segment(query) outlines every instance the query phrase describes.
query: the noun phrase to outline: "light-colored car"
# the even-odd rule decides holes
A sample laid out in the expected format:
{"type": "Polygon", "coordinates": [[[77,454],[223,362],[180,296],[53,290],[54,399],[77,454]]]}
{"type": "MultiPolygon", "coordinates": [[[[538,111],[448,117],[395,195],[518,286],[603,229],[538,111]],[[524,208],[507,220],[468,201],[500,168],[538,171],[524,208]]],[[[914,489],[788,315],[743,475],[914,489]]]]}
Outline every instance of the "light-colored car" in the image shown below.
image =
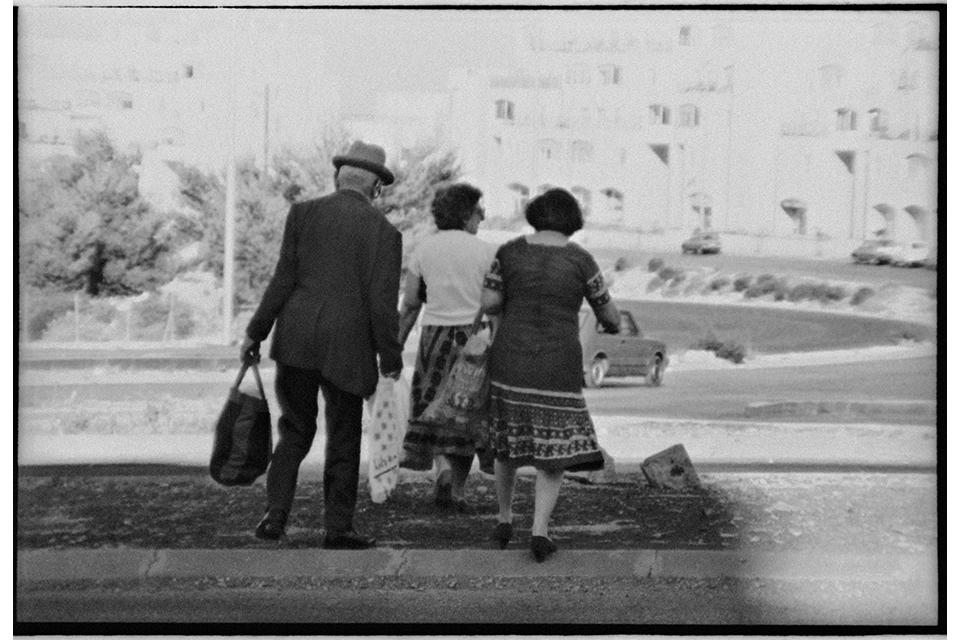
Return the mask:
{"type": "Polygon", "coordinates": [[[902,267],[913,268],[925,266],[929,257],[930,252],[930,248],[928,244],[924,242],[915,242],[907,246],[903,247],[892,255],[891,265],[898,267],[902,267]]]}
{"type": "Polygon", "coordinates": [[[864,264],[886,264],[892,261],[894,255],[898,250],[899,245],[892,240],[885,238],[866,241],[854,250],[851,255],[855,263],[864,264]]]}
{"type": "Polygon", "coordinates": [[[619,334],[606,334],[590,309],[583,309],[580,313],[580,336],[583,352],[584,383],[588,388],[600,387],[607,377],[636,376],[645,376],[650,386],[660,386],[663,382],[665,370],[669,362],[665,343],[659,340],[645,338],[636,323],[631,311],[621,310],[621,329],[619,334]]]}
{"type": "Polygon", "coordinates": [[[681,250],[683,254],[712,254],[719,253],[721,249],[719,234],[712,232],[696,232],[681,244],[681,250]]]}

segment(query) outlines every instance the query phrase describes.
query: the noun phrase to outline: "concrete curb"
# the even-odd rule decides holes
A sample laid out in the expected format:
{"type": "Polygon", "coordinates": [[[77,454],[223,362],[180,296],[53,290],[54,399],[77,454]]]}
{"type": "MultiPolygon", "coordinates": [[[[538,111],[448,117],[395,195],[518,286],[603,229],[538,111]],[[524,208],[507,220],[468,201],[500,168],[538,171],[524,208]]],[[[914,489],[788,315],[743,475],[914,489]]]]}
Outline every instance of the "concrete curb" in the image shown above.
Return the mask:
{"type": "Polygon", "coordinates": [[[809,416],[826,414],[843,415],[912,415],[935,416],[937,411],[937,402],[923,401],[784,401],[780,402],[757,402],[747,405],[745,412],[746,417],[801,416],[809,416]]]}
{"type": "Polygon", "coordinates": [[[938,561],[935,549],[915,554],[864,555],[829,553],[696,550],[562,550],[544,564],[534,563],[528,550],[429,550],[381,548],[365,551],[290,550],[150,550],[122,549],[112,550],[86,549],[17,551],[17,584],[43,581],[60,582],[83,580],[217,577],[222,578],[282,578],[313,577],[329,579],[378,576],[399,577],[607,577],[789,579],[824,579],[926,581],[937,574],[938,561]]]}

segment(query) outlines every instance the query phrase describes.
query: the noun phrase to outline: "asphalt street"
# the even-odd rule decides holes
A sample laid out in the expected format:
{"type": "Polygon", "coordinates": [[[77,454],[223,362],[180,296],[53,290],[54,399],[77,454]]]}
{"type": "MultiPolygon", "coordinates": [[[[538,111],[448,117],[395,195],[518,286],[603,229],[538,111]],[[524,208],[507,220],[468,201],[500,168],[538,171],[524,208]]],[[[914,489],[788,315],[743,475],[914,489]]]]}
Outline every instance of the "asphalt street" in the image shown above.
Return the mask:
{"type": "MultiPolygon", "coordinates": [[[[703,419],[744,419],[746,405],[760,401],[879,400],[935,401],[937,388],[937,364],[935,355],[881,362],[836,363],[831,365],[754,369],[725,368],[698,370],[667,370],[663,387],[651,388],[640,378],[609,378],[602,389],[584,389],[590,411],[596,415],[632,414],[647,417],[703,419]]],[[[102,401],[124,402],[150,400],[167,396],[189,400],[209,399],[219,403],[236,374],[230,370],[221,372],[186,371],[159,373],[149,376],[139,374],[98,372],[94,381],[89,374],[60,374],[54,383],[47,382],[50,376],[41,372],[24,372],[19,382],[19,406],[24,407],[54,407],[65,402],[102,401]]],[[[908,414],[876,417],[881,422],[904,422],[908,424],[933,424],[934,415],[908,414]]],[[[272,368],[264,368],[268,400],[273,401],[272,368]]]]}

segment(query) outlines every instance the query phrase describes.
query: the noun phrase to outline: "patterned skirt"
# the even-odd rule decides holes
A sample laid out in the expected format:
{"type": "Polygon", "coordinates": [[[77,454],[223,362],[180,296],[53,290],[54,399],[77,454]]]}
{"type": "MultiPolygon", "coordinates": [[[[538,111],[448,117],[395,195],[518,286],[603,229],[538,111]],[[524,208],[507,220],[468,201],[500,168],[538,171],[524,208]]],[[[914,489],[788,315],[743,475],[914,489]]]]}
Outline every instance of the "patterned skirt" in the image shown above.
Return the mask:
{"type": "Polygon", "coordinates": [[[472,457],[476,452],[474,442],[464,429],[451,425],[420,422],[419,418],[437,394],[439,386],[452,367],[463,346],[467,342],[471,325],[453,326],[423,326],[411,386],[410,419],[404,442],[404,453],[400,466],[408,469],[429,470],[432,466],[434,457],[439,454],[472,457]]]}
{"type": "Polygon", "coordinates": [[[497,459],[513,467],[528,466],[546,470],[589,471],[603,469],[604,463],[594,427],[582,393],[543,390],[508,386],[491,381],[490,418],[492,425],[493,448],[497,459]]]}

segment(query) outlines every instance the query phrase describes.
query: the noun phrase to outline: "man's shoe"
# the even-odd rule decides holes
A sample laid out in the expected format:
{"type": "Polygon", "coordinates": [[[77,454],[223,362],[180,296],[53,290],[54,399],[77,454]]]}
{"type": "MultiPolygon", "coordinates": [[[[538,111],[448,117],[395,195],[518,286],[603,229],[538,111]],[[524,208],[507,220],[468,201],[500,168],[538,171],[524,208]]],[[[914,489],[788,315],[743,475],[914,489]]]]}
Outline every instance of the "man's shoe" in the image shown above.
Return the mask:
{"type": "Polygon", "coordinates": [[[372,548],[376,545],[376,540],[371,537],[364,536],[353,530],[349,531],[332,534],[327,534],[324,539],[323,546],[326,549],[353,550],[360,550],[372,548]]]}
{"type": "Polygon", "coordinates": [[[285,534],[285,524],[286,518],[284,512],[277,510],[268,510],[258,525],[255,531],[255,536],[259,539],[273,541],[279,540],[285,534]]]}

